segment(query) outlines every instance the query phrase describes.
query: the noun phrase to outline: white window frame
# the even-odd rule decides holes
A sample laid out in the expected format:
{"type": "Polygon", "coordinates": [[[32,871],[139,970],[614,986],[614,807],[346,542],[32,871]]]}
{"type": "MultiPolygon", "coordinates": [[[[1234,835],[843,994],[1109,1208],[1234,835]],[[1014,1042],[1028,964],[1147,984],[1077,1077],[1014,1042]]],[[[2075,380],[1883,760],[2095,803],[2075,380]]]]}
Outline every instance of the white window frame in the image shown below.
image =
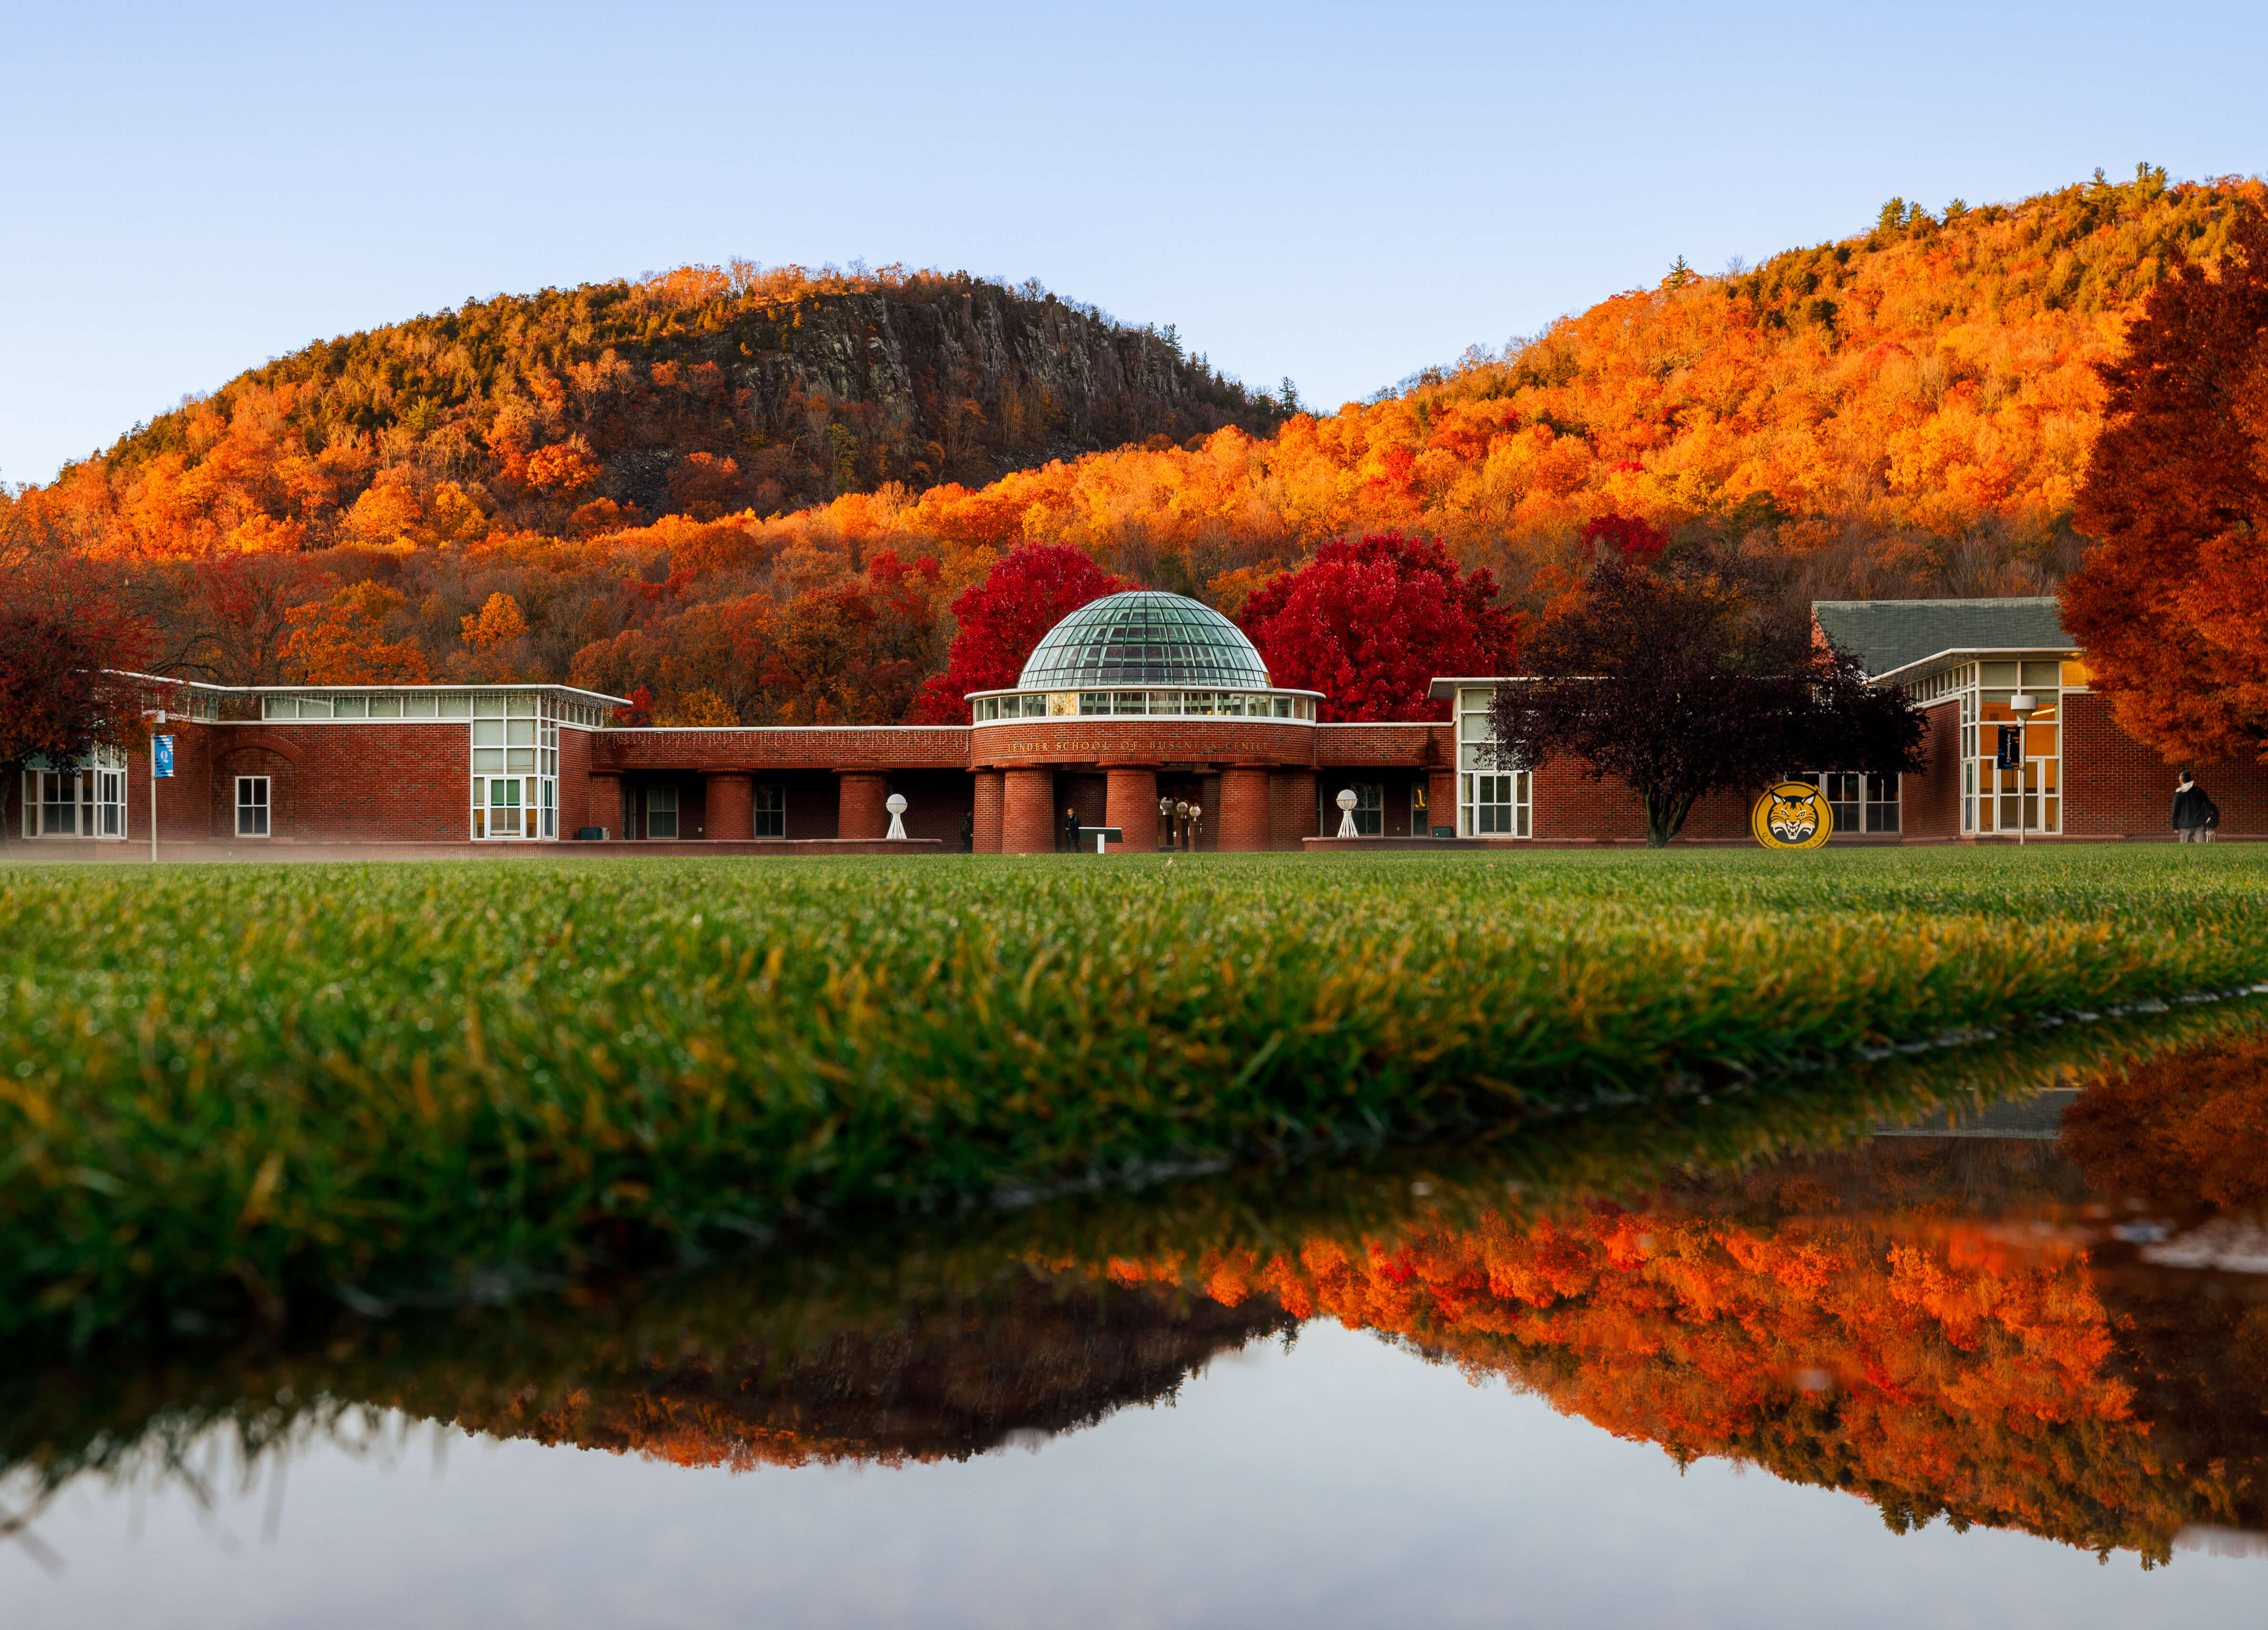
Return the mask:
{"type": "Polygon", "coordinates": [[[237,838],[269,838],[273,836],[274,813],[271,777],[268,775],[238,775],[233,778],[234,804],[234,833],[237,838]],[[260,829],[247,832],[246,826],[247,816],[256,815],[260,829]],[[257,799],[247,801],[247,789],[257,788],[257,799]]]}
{"type": "Polygon", "coordinates": [[[558,837],[558,730],[568,704],[544,691],[478,692],[470,697],[468,733],[471,780],[470,837],[476,841],[556,841],[558,837]],[[503,811],[513,811],[508,830],[497,814],[503,811]],[[497,790],[509,788],[512,793],[499,803],[497,790]]]}
{"type": "Polygon", "coordinates": [[[1834,835],[1900,835],[1902,832],[1902,777],[1873,775],[1857,772],[1822,772],[1800,777],[1819,787],[1834,813],[1834,835]]]}
{"type": "Polygon", "coordinates": [[[1456,731],[1458,776],[1457,833],[1462,837],[1533,839],[1533,772],[1515,766],[1494,767],[1488,763],[1496,740],[1489,710],[1494,696],[1494,687],[1474,687],[1459,689],[1456,699],[1456,731]]]}
{"type": "Polygon", "coordinates": [[[649,783],[644,789],[644,816],[645,835],[650,840],[674,841],[681,837],[682,811],[679,788],[674,782],[649,783]],[[656,815],[666,815],[671,830],[666,833],[658,833],[653,830],[656,815]],[[657,795],[666,795],[666,807],[656,807],[657,795]]]}
{"type": "Polygon", "coordinates": [[[26,840],[88,839],[121,841],[128,836],[125,756],[115,748],[97,748],[59,767],[36,759],[21,774],[22,833],[26,840]],[[48,830],[46,825],[46,811],[52,808],[68,809],[67,826],[48,830]],[[53,777],[65,797],[49,799],[47,796],[48,777],[53,777]]]}

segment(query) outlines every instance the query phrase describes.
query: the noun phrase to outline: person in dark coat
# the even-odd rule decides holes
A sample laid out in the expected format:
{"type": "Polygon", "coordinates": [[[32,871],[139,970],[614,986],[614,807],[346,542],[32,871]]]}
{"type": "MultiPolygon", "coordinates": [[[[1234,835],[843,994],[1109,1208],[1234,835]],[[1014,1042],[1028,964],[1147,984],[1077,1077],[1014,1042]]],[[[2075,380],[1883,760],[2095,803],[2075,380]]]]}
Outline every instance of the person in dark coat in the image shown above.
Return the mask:
{"type": "Polygon", "coordinates": [[[962,853],[973,853],[974,826],[974,813],[973,809],[965,812],[961,827],[961,846],[962,853]]]}
{"type": "Polygon", "coordinates": [[[1067,851],[1077,854],[1080,848],[1080,832],[1081,825],[1076,808],[1066,808],[1064,826],[1067,851]]]}
{"type": "Polygon", "coordinates": [[[2187,768],[2181,770],[2172,805],[2171,820],[2178,843],[2211,842],[2218,823],[2220,811],[2187,768]]]}

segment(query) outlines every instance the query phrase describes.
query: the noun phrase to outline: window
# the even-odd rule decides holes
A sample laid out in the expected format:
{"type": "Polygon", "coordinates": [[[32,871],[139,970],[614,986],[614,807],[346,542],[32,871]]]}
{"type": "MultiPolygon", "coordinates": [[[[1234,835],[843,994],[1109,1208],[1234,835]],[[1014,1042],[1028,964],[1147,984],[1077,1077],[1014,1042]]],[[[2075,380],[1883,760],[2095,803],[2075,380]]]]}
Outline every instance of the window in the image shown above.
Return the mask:
{"type": "Polygon", "coordinates": [[[126,835],[125,804],[126,795],[126,775],[122,769],[98,768],[94,773],[96,801],[94,834],[107,838],[121,838],[126,835]]]}
{"type": "Polygon", "coordinates": [[[1899,783],[1896,776],[1867,775],[1851,772],[1834,772],[1803,777],[1820,785],[1830,805],[1836,834],[1865,833],[1894,833],[1900,832],[1899,783]]]}
{"type": "Polygon", "coordinates": [[[1358,801],[1352,812],[1357,833],[1365,836],[1382,836],[1383,788],[1381,783],[1358,783],[1352,787],[1358,801]]]}
{"type": "Polygon", "coordinates": [[[758,785],[755,790],[754,835],[759,838],[784,838],[785,834],[785,811],[784,787],[780,785],[758,785]]]}
{"type": "Polygon", "coordinates": [[[646,836],[650,839],[674,839],[679,835],[679,789],[674,785],[657,785],[648,788],[646,795],[646,836]]]}
{"type": "Polygon", "coordinates": [[[1464,836],[1530,837],[1532,789],[1529,771],[1513,771],[1499,773],[1462,773],[1462,823],[1464,836]]]}
{"type": "Polygon", "coordinates": [[[1427,785],[1423,782],[1411,783],[1409,790],[1410,808],[1410,835],[1416,837],[1430,836],[1427,785]]]}
{"type": "MultiPolygon", "coordinates": [[[[475,838],[507,839],[522,837],[523,783],[519,777],[474,777],[473,782],[473,834],[475,838]]],[[[532,819],[525,835],[536,836],[532,819]]]]}
{"type": "Polygon", "coordinates": [[[66,768],[49,768],[46,760],[34,758],[22,775],[23,831],[25,837],[123,839],[127,834],[124,756],[114,748],[97,748],[66,768]]]}
{"type": "Polygon", "coordinates": [[[1495,734],[1489,709],[1494,695],[1493,687],[1460,689],[1456,703],[1459,782],[1458,832],[1464,836],[1505,836],[1526,839],[1532,835],[1532,774],[1525,769],[1494,765],[1495,734]]]}
{"type": "Polygon", "coordinates": [[[235,778],[236,835],[242,837],[270,835],[270,779],[266,776],[239,776],[235,778]]]}

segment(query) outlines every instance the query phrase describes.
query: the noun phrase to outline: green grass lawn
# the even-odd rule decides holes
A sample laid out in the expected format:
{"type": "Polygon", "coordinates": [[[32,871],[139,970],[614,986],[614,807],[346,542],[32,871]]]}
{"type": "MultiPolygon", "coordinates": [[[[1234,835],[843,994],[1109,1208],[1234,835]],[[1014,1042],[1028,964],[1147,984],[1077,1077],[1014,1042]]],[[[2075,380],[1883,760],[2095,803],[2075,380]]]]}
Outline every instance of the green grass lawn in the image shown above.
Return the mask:
{"type": "MultiPolygon", "coordinates": [[[[1189,857],[525,862],[0,870],[0,1331],[66,1326],[84,1334],[169,1307],[247,1303],[276,1311],[307,1292],[438,1277],[482,1262],[563,1266],[634,1240],[761,1237],[784,1219],[917,1205],[1197,1160],[1510,1125],[1541,1113],[1703,1089],[2012,1019],[2268,980],[2268,851],[2159,848],[1189,857]]],[[[1838,1090],[1833,1069],[1809,1074],[1822,1098],[1838,1090]]]]}

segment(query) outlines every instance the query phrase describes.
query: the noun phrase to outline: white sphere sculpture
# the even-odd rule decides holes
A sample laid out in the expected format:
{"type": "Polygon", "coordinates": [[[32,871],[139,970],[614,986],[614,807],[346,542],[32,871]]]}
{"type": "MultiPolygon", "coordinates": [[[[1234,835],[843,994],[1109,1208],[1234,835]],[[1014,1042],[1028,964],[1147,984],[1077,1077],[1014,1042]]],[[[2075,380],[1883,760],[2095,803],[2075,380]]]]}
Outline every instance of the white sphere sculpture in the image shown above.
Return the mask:
{"type": "Polygon", "coordinates": [[[1336,797],[1335,801],[1343,812],[1341,824],[1336,835],[1344,838],[1359,836],[1353,812],[1359,802],[1358,795],[1351,789],[1343,789],[1336,797]]]}
{"type": "Polygon", "coordinates": [[[887,837],[890,840],[902,841],[907,840],[908,834],[903,826],[902,816],[908,806],[908,801],[902,794],[893,793],[884,802],[891,818],[887,837]]]}

